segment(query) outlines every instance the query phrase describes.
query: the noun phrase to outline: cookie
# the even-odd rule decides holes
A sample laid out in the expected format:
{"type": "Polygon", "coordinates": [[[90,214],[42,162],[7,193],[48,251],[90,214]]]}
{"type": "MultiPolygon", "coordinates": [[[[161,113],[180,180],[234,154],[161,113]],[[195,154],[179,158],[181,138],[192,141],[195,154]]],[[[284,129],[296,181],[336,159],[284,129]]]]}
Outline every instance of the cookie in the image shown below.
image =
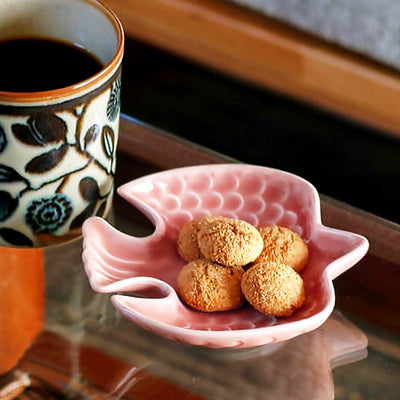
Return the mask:
{"type": "Polygon", "coordinates": [[[199,230],[202,224],[214,219],[221,218],[219,217],[209,216],[205,216],[200,218],[194,219],[189,221],[183,225],[179,233],[177,241],[178,252],[183,259],[187,261],[191,261],[203,257],[198,245],[198,241],[197,238],[199,230]]]}
{"type": "Polygon", "coordinates": [[[183,267],[178,277],[178,292],[185,303],[194,309],[207,312],[222,311],[232,310],[240,306],[244,301],[244,296],[241,289],[241,281],[244,270],[240,267],[225,267],[205,259],[198,259],[190,262],[183,267]]]}
{"type": "Polygon", "coordinates": [[[263,241],[261,235],[255,227],[244,221],[230,218],[218,217],[207,220],[201,225],[197,235],[199,249],[204,257],[222,265],[229,266],[244,266],[253,261],[258,257],[263,248],[263,241]]]}
{"type": "Polygon", "coordinates": [[[201,221],[202,220],[196,219],[195,220],[191,220],[185,224],[184,224],[179,233],[177,241],[178,252],[183,259],[187,261],[191,261],[202,257],[197,241],[197,236],[201,221]]]}
{"type": "Polygon", "coordinates": [[[305,299],[305,290],[303,281],[300,275],[291,267],[285,264],[274,263],[270,262],[257,264],[245,271],[242,278],[241,287],[246,300],[257,310],[262,313],[278,317],[289,317],[298,308],[302,305],[305,299]]]}
{"type": "Polygon", "coordinates": [[[295,271],[300,272],[305,267],[308,262],[309,255],[308,246],[299,234],[288,228],[274,225],[265,227],[258,228],[264,243],[262,252],[261,253],[254,262],[255,264],[263,262],[272,262],[286,264],[292,267],[295,271]]]}

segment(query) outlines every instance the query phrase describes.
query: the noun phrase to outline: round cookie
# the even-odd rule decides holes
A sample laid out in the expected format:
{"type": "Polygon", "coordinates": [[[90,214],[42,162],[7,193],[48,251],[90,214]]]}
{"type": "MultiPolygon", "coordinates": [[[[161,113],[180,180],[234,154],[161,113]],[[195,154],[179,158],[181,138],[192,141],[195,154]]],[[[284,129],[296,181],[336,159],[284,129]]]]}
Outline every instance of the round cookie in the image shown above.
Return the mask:
{"type": "Polygon", "coordinates": [[[265,227],[258,228],[264,243],[264,247],[261,253],[254,262],[255,264],[263,262],[271,262],[287,264],[292,267],[295,271],[299,272],[307,265],[309,254],[307,245],[299,234],[285,227],[273,225],[265,227]]]}
{"type": "Polygon", "coordinates": [[[261,235],[255,227],[245,221],[228,218],[221,217],[206,220],[201,226],[198,232],[198,245],[200,250],[204,257],[225,266],[244,266],[253,261],[258,257],[263,248],[263,241],[261,235]]]}
{"type": "Polygon", "coordinates": [[[225,267],[205,259],[199,259],[190,262],[184,266],[178,277],[178,291],[182,299],[191,307],[197,310],[209,312],[220,311],[225,311],[237,308],[244,302],[244,296],[241,290],[241,281],[244,270],[240,267],[225,267]]]}
{"type": "Polygon", "coordinates": [[[201,219],[196,219],[186,222],[182,227],[179,233],[177,241],[178,252],[183,259],[187,261],[191,261],[197,259],[201,257],[201,253],[197,241],[197,236],[201,221],[201,219]]]}
{"type": "Polygon", "coordinates": [[[305,292],[303,280],[300,275],[289,266],[284,264],[272,263],[261,263],[253,266],[243,274],[241,286],[245,297],[250,304],[258,311],[272,316],[281,317],[285,317],[289,316],[298,308],[302,305],[305,299],[305,292]]]}
{"type": "Polygon", "coordinates": [[[197,241],[198,232],[202,224],[210,220],[216,219],[221,217],[208,216],[195,219],[189,221],[183,225],[179,233],[177,241],[178,252],[183,259],[187,261],[191,261],[203,257],[198,245],[198,239],[197,241]]]}

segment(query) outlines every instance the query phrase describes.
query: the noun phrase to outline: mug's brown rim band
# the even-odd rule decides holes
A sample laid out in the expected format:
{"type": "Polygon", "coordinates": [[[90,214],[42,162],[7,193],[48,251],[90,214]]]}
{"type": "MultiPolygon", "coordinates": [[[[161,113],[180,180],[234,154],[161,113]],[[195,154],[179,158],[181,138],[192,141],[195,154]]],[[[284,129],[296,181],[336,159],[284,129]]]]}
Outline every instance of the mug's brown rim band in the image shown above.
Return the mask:
{"type": "Polygon", "coordinates": [[[45,103],[48,101],[56,101],[61,98],[75,95],[80,92],[83,94],[93,86],[101,85],[102,80],[109,80],[109,75],[114,75],[115,71],[119,69],[119,65],[123,58],[125,39],[123,27],[120,21],[114,12],[104,4],[97,0],[84,0],[84,1],[102,9],[107,17],[115,28],[118,35],[118,48],[112,60],[106,65],[95,75],[83,81],[73,85],[62,88],[47,91],[31,92],[18,92],[0,91],[0,105],[5,104],[9,105],[25,103],[28,105],[31,103],[45,103]]]}
{"type": "MultiPolygon", "coordinates": [[[[74,106],[81,105],[87,103],[91,99],[95,97],[100,93],[119,77],[121,73],[122,68],[121,64],[112,76],[103,83],[94,89],[86,93],[82,93],[82,95],[71,99],[66,99],[65,101],[46,104],[45,107],[48,112],[54,111],[52,112],[61,111],[70,108],[72,103],[74,106]]],[[[13,116],[30,115],[42,109],[41,105],[33,104],[29,103],[9,104],[2,104],[0,99],[0,116],[13,116]]]]}

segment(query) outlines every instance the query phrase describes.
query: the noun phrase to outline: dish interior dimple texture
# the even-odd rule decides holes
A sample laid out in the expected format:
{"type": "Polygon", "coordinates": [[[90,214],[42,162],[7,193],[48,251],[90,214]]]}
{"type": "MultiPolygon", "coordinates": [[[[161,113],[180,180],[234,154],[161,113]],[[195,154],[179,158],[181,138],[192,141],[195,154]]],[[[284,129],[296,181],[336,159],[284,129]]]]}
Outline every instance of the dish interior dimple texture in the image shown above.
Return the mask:
{"type": "MultiPolygon", "coordinates": [[[[305,283],[306,299],[304,305],[289,318],[275,318],[261,314],[248,305],[231,311],[219,313],[204,313],[189,309],[176,298],[177,308],[156,317],[157,321],[146,315],[146,307],[135,306],[135,298],[119,295],[114,303],[127,317],[155,332],[168,337],[168,326],[194,331],[229,332],[274,328],[273,338],[268,338],[268,331],[261,332],[266,338],[263,342],[284,340],[315,328],[322,324],[332,311],[334,304],[334,293],[332,279],[354,265],[367,251],[368,243],[364,237],[352,233],[329,228],[322,225],[320,219],[320,204],[318,194],[314,187],[303,179],[285,172],[268,168],[241,164],[222,164],[175,169],[147,176],[125,184],[117,190],[120,195],[144,213],[154,223],[155,229],[153,234],[142,239],[126,235],[113,228],[101,219],[93,218],[86,223],[84,229],[84,259],[86,271],[94,289],[103,292],[115,292],[115,283],[120,291],[129,291],[129,278],[143,276],[156,278],[176,289],[177,277],[185,262],[178,254],[176,243],[179,232],[184,223],[192,219],[208,215],[215,215],[241,219],[258,227],[275,224],[291,228],[302,236],[309,248],[309,261],[302,274],[305,283]]],[[[190,342],[188,338],[179,338],[179,332],[169,333],[177,339],[190,342]]]]}

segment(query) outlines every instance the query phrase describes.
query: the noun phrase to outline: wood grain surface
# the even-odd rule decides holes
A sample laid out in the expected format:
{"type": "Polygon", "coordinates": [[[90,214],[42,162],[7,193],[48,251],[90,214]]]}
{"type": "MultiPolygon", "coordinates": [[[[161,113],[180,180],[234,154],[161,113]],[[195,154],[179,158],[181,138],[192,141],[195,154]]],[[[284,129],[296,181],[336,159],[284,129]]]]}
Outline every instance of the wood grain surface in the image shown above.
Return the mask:
{"type": "Polygon", "coordinates": [[[118,15],[128,35],[238,78],[303,101],[371,126],[380,130],[384,133],[400,137],[400,115],[397,111],[400,107],[400,78],[399,73],[384,66],[279,23],[249,10],[227,2],[210,0],[106,0],[104,2],[118,15]]]}

